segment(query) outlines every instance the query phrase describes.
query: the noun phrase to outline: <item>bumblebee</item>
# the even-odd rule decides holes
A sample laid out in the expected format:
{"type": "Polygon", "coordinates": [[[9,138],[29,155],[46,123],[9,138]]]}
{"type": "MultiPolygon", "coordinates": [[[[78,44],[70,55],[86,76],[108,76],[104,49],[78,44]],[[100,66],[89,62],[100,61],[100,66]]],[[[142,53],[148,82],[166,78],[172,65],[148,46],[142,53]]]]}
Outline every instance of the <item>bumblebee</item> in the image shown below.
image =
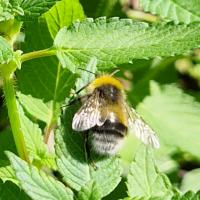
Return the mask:
{"type": "Polygon", "coordinates": [[[119,150],[123,143],[124,139],[128,132],[134,132],[136,135],[142,142],[155,148],[159,148],[159,140],[154,132],[142,119],[136,112],[133,108],[130,108],[126,102],[124,87],[120,81],[110,75],[102,75],[93,80],[91,83],[86,86],[87,91],[87,95],[82,98],[82,106],[75,114],[72,121],[72,129],[79,132],[83,132],[88,131],[89,135],[89,142],[93,151],[94,151],[98,154],[105,155],[113,155],[119,150]]]}

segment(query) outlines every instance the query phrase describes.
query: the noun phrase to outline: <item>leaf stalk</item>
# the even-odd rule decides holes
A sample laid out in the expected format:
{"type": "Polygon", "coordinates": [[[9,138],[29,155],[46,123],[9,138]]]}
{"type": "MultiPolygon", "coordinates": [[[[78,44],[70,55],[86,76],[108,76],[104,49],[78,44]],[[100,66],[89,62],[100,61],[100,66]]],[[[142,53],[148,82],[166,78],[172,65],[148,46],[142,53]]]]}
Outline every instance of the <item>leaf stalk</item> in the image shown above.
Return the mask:
{"type": "Polygon", "coordinates": [[[56,55],[56,49],[52,48],[47,48],[49,49],[45,49],[31,52],[23,54],[21,57],[21,62],[23,62],[37,58],[44,57],[46,57],[56,55]]]}

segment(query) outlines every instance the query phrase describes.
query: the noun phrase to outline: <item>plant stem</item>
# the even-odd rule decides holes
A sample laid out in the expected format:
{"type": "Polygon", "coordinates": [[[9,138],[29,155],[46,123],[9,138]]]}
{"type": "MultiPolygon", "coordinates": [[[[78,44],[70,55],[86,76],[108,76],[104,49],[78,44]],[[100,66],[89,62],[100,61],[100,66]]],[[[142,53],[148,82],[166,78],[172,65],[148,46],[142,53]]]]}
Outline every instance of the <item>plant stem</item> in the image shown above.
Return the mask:
{"type": "Polygon", "coordinates": [[[24,138],[23,134],[21,130],[20,120],[18,111],[17,106],[15,92],[13,82],[14,82],[13,78],[13,74],[9,76],[5,76],[3,79],[4,93],[6,101],[8,111],[8,115],[10,120],[11,127],[17,151],[20,157],[28,162],[29,162],[29,160],[27,150],[25,145],[24,138]]]}
{"type": "Polygon", "coordinates": [[[22,55],[21,58],[21,62],[27,61],[35,58],[45,57],[49,56],[56,55],[56,50],[52,48],[47,48],[49,49],[46,49],[35,51],[28,53],[22,55]]]}
{"type": "MultiPolygon", "coordinates": [[[[58,108],[56,99],[57,97],[58,87],[60,79],[61,73],[61,64],[59,63],[57,67],[57,72],[56,83],[54,93],[53,103],[52,108],[52,114],[50,123],[48,123],[46,128],[45,129],[44,141],[47,145],[50,153],[53,152],[54,145],[53,141],[54,135],[54,130],[56,125],[56,121],[58,114],[58,108]]],[[[59,109],[60,111],[60,106],[59,109]]]]}

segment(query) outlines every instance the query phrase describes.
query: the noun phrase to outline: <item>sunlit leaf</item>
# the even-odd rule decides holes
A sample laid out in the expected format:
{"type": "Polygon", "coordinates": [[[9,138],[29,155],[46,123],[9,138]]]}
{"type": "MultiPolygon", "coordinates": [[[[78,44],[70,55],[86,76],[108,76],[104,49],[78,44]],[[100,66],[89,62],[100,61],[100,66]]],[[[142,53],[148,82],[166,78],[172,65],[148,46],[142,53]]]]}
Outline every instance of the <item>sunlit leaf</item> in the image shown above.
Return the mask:
{"type": "Polygon", "coordinates": [[[162,197],[163,199],[170,200],[173,194],[171,189],[172,187],[167,177],[163,174],[159,172],[155,164],[155,162],[152,154],[152,150],[142,145],[142,147],[138,150],[136,154],[135,159],[131,165],[129,174],[127,180],[128,193],[130,197],[142,197],[149,198],[151,197],[156,199],[158,197],[162,197]]]}
{"type": "Polygon", "coordinates": [[[75,23],[69,30],[65,27],[60,30],[57,35],[54,42],[54,46],[57,50],[57,56],[63,67],[66,67],[73,72],[75,72],[77,68],[82,63],[87,63],[92,56],[96,57],[98,61],[98,67],[103,68],[110,68],[123,63],[128,63],[134,59],[151,58],[158,56],[162,57],[171,56],[178,54],[188,53],[190,49],[200,46],[200,41],[199,24],[181,25],[174,26],[173,24],[165,24],[153,25],[151,26],[146,23],[133,22],[131,19],[124,19],[112,18],[108,19],[104,18],[99,18],[95,20],[91,19],[87,19],[84,21],[75,23]]]}
{"type": "Polygon", "coordinates": [[[181,23],[180,22],[188,24],[192,22],[198,21],[199,23],[200,19],[200,15],[199,11],[200,7],[200,4],[198,0],[189,0],[191,1],[183,0],[140,0],[141,6],[143,7],[145,11],[150,12],[154,14],[156,14],[168,20],[171,20],[177,23],[181,23]]]}
{"type": "Polygon", "coordinates": [[[49,199],[56,200],[63,200],[67,199],[69,200],[73,200],[73,194],[71,190],[63,185],[62,183],[56,180],[52,177],[47,175],[43,172],[38,170],[38,169],[33,166],[28,165],[27,163],[12,153],[11,152],[7,152],[7,154],[10,160],[11,164],[15,171],[17,179],[19,180],[21,186],[26,193],[34,200],[39,200],[37,199],[45,200],[49,199]]]}

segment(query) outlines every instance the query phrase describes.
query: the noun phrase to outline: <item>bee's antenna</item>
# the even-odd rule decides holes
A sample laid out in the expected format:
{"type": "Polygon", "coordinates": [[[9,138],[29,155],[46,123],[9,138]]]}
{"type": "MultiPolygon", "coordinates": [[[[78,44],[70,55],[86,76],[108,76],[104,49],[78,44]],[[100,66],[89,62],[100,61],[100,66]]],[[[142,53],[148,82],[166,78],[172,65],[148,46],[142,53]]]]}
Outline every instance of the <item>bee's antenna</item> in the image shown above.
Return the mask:
{"type": "Polygon", "coordinates": [[[88,70],[81,68],[78,67],[78,69],[88,72],[96,76],[97,76],[97,74],[88,70]]]}
{"type": "Polygon", "coordinates": [[[110,75],[111,76],[115,75],[116,73],[120,71],[120,69],[118,67],[117,69],[113,71],[110,75]]]}

